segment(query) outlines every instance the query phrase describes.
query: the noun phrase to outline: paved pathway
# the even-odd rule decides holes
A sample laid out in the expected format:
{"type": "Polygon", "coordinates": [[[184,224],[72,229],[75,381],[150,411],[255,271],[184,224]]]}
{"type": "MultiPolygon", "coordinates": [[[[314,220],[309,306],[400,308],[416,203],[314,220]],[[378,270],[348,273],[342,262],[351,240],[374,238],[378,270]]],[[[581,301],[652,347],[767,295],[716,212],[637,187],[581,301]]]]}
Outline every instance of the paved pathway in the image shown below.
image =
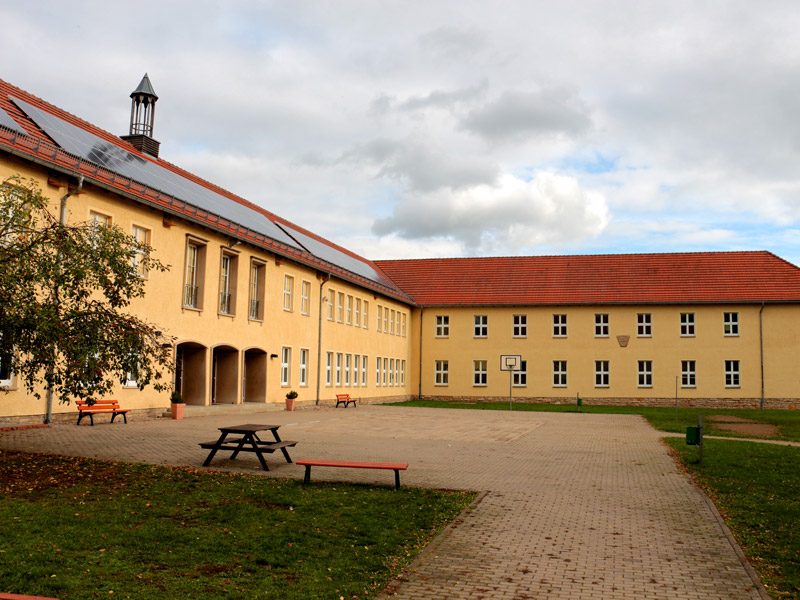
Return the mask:
{"type": "MultiPolygon", "coordinates": [[[[247,422],[280,423],[282,438],[299,441],[292,457],[403,461],[411,465],[401,476],[404,485],[482,490],[482,498],[424,553],[409,572],[389,587],[383,597],[401,599],[638,599],[731,599],[768,598],[743,562],[713,506],[676,467],[656,433],[639,416],[479,411],[446,411],[439,409],[362,406],[355,408],[198,417],[180,421],[156,420],[86,426],[65,425],[0,433],[0,448],[51,452],[92,457],[191,466],[201,466],[206,454],[196,443],[216,436],[216,427],[247,422]]],[[[316,469],[312,478],[391,484],[391,474],[379,471],[316,469]]],[[[260,473],[257,458],[245,454],[235,461],[216,457],[212,466],[260,473]]],[[[278,453],[269,462],[272,476],[302,478],[303,468],[283,462],[278,453]]]]}

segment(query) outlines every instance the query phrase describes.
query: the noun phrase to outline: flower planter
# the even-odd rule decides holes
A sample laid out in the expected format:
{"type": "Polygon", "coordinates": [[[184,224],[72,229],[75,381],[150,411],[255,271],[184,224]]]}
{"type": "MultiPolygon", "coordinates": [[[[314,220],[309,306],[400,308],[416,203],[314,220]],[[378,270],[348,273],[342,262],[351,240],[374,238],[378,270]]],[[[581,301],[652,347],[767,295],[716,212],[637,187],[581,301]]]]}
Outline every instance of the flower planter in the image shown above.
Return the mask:
{"type": "Polygon", "coordinates": [[[171,403],[172,418],[178,420],[183,418],[184,412],[186,405],[185,403],[171,403]]]}
{"type": "Polygon", "coordinates": [[[289,411],[294,411],[295,402],[295,398],[287,398],[285,399],[286,405],[286,410],[289,411]]]}

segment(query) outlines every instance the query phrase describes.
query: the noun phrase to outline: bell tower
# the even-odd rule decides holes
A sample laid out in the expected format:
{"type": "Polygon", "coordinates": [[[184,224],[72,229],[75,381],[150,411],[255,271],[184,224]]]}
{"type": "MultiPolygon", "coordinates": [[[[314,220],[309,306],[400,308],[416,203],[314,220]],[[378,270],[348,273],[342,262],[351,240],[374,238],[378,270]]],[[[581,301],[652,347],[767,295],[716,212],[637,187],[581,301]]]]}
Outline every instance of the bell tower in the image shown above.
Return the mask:
{"type": "Polygon", "coordinates": [[[145,74],[139,85],[130,95],[132,102],[129,134],[121,137],[142,152],[157,159],[160,143],[153,138],[155,104],[159,98],[154,91],[148,75],[145,74]]]}

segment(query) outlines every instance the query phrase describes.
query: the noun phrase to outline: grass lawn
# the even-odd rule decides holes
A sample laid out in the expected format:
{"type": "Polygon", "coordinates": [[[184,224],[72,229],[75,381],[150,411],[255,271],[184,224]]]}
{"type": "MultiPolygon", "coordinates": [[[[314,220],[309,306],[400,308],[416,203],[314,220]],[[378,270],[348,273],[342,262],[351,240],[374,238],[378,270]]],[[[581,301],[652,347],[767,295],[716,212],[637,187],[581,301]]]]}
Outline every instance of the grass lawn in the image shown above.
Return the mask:
{"type": "Polygon", "coordinates": [[[675,451],[679,459],[714,502],[773,598],[799,600],[800,593],[800,448],[765,444],[719,440],[704,440],[703,464],[697,464],[698,450],[696,446],[687,446],[680,437],[665,440],[675,451]]]}
{"type": "Polygon", "coordinates": [[[105,597],[147,599],[205,598],[248,599],[371,598],[474,499],[475,493],[324,483],[304,487],[297,481],[265,477],[11,452],[0,452],[0,591],[72,599],[105,597]]]}
{"type": "MultiPolygon", "coordinates": [[[[699,414],[704,415],[704,435],[735,437],[760,437],[726,431],[716,427],[707,418],[714,415],[726,415],[739,417],[757,422],[775,425],[778,429],[778,433],[769,439],[774,439],[800,442],[800,411],[782,410],[763,410],[689,408],[679,407],[677,421],[675,407],[603,406],[586,405],[579,407],[574,404],[545,404],[513,403],[513,411],[574,412],[610,414],[639,414],[645,417],[657,430],[684,434],[687,426],[697,425],[699,414]]],[[[509,402],[454,402],[419,400],[412,400],[404,402],[388,404],[384,406],[407,406],[509,411],[509,402]]]]}

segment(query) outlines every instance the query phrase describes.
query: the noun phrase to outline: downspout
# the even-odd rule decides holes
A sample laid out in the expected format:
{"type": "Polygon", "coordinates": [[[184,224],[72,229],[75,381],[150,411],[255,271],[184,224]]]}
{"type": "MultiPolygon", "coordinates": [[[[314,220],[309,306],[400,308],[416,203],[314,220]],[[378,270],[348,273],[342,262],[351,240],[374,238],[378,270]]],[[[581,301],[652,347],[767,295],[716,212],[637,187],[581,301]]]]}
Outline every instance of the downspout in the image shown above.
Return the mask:
{"type": "Polygon", "coordinates": [[[761,409],[765,409],[765,390],[764,367],[764,355],[763,332],[763,321],[762,314],[766,304],[763,301],[759,313],[759,322],[760,344],[760,358],[761,380],[761,409]]]}
{"type": "MultiPolygon", "coordinates": [[[[78,181],[78,185],[75,190],[70,191],[61,198],[60,203],[60,217],[59,221],[62,226],[66,225],[67,219],[67,199],[71,196],[77,194],[81,191],[84,181],[84,176],[80,175],[78,181]]],[[[52,424],[52,414],[53,394],[52,383],[48,383],[46,394],[46,411],[45,424],[52,424]]],[[[49,367],[48,380],[52,380],[53,368],[49,367]]],[[[56,302],[58,303],[58,287],[54,290],[56,302]]]]}
{"type": "Polygon", "coordinates": [[[320,284],[319,293],[318,337],[317,367],[316,382],[316,396],[315,405],[319,407],[320,401],[320,386],[321,364],[321,342],[322,334],[323,312],[322,308],[323,304],[323,287],[331,278],[331,274],[327,273],[327,278],[322,280],[320,284]]]}
{"type": "Polygon", "coordinates": [[[422,398],[422,365],[423,361],[422,357],[423,339],[423,319],[424,307],[420,307],[420,327],[419,350],[419,364],[418,375],[419,379],[418,388],[418,399],[421,400],[422,398]]]}

